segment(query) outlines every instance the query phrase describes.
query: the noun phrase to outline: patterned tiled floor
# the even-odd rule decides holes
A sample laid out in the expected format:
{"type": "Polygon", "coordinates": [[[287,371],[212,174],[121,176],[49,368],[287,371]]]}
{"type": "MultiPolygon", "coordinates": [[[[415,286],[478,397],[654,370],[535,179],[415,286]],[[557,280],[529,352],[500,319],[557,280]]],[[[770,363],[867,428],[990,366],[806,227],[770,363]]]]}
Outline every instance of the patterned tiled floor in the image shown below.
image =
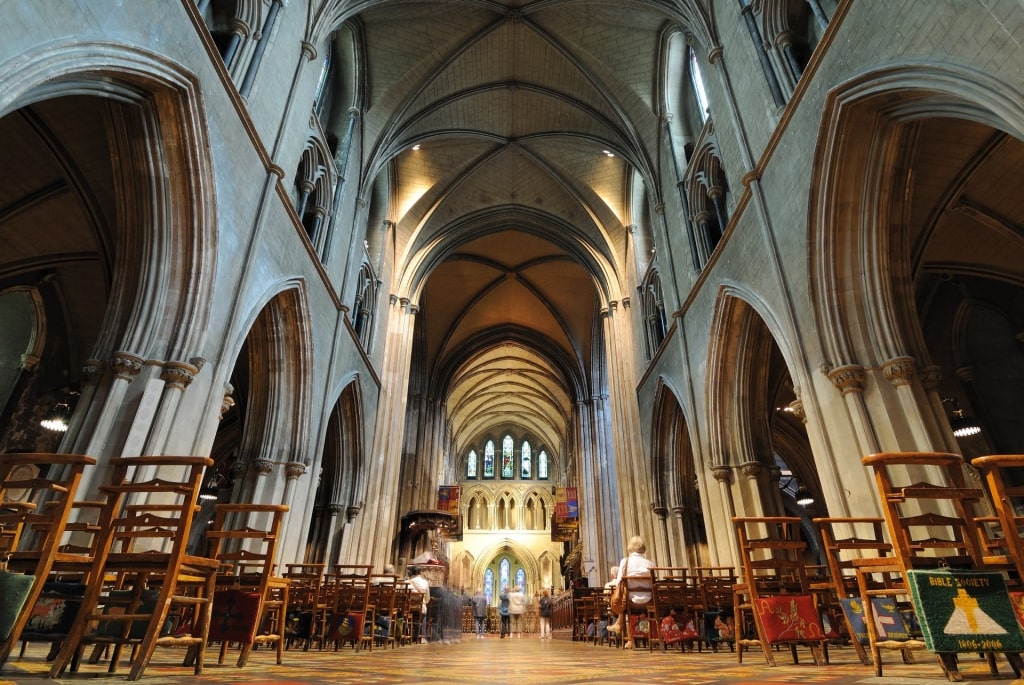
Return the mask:
{"type": "MultiPolygon", "coordinates": [[[[409,683],[420,685],[623,685],[628,683],[706,685],[820,684],[835,685],[943,685],[947,682],[932,658],[922,653],[915,664],[905,665],[892,655],[886,655],[885,677],[875,678],[872,668],[861,665],[852,649],[831,649],[831,664],[815,667],[806,652],[801,654],[801,664],[791,665],[788,653],[776,654],[777,667],[768,667],[759,653],[745,655],[744,664],[737,664],[735,653],[697,653],[628,651],[565,640],[542,641],[530,636],[515,640],[465,639],[456,644],[413,645],[394,650],[324,652],[287,650],[282,666],[275,665],[272,651],[256,650],[245,669],[235,668],[230,654],[224,665],[216,664],[216,652],[210,649],[204,674],[200,678],[175,663],[173,650],[158,650],[142,681],[169,685],[245,683],[249,685],[362,685],[409,683]]],[[[125,682],[126,667],[112,677],[100,665],[84,665],[81,670],[58,681],[46,681],[45,645],[31,645],[23,659],[13,658],[0,673],[0,685],[40,685],[44,683],[84,683],[103,685],[125,682]]],[[[1000,663],[1000,675],[991,675],[985,662],[972,655],[960,661],[966,684],[1024,685],[1024,681],[1016,680],[1006,663],[1000,663]]]]}

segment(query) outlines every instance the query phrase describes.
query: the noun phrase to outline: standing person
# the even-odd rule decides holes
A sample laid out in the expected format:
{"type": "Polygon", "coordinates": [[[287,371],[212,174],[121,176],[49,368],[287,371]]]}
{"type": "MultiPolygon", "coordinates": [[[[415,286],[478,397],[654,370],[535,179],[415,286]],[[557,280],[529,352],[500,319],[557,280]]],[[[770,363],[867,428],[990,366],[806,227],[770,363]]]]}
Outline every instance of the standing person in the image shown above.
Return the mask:
{"type": "Polygon", "coordinates": [[[551,626],[550,621],[552,613],[552,601],[549,590],[545,588],[539,601],[539,610],[540,639],[551,639],[551,626]]]}
{"type": "Polygon", "coordinates": [[[526,598],[522,588],[516,585],[514,589],[509,595],[509,611],[511,619],[511,631],[510,635],[514,635],[520,639],[522,638],[522,617],[526,608],[526,598]]]}
{"type": "Polygon", "coordinates": [[[619,615],[614,625],[609,626],[608,630],[612,632],[622,632],[624,622],[627,628],[627,638],[623,648],[632,648],[632,622],[623,620],[631,609],[635,610],[644,606],[651,601],[653,588],[650,571],[656,564],[645,557],[646,545],[643,539],[638,536],[632,536],[627,545],[627,556],[620,561],[616,583],[623,578],[638,579],[630,584],[630,590],[626,610],[619,615]]]}
{"type": "Polygon", "coordinates": [[[499,614],[501,623],[500,634],[500,638],[504,638],[510,634],[510,598],[508,585],[502,587],[499,597],[499,614]]]}
{"type": "Polygon", "coordinates": [[[484,594],[482,588],[478,587],[471,600],[475,625],[476,640],[485,638],[485,622],[488,603],[487,598],[484,594]]]}
{"type": "Polygon", "coordinates": [[[408,582],[412,586],[413,592],[420,593],[421,603],[420,636],[420,643],[424,645],[427,641],[426,637],[427,633],[428,604],[430,600],[430,585],[428,580],[420,574],[418,566],[410,566],[408,572],[410,576],[408,582]]]}

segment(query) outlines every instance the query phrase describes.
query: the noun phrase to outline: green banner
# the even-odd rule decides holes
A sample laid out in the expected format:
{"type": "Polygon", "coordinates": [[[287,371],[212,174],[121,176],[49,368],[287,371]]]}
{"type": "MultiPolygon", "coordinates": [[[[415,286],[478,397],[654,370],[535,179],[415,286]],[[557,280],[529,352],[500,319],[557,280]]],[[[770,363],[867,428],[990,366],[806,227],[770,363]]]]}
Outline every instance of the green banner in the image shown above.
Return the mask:
{"type": "Polygon", "coordinates": [[[931,651],[942,653],[967,652],[1024,652],[1024,639],[1012,608],[1004,576],[998,572],[942,570],[912,570],[907,572],[911,592],[927,647],[931,651]]]}

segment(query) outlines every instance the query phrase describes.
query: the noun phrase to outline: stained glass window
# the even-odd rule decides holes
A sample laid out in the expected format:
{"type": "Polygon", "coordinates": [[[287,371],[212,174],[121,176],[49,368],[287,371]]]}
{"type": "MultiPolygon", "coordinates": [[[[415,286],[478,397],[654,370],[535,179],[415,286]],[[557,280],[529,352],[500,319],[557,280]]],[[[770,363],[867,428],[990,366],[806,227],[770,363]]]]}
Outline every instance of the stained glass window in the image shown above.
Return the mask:
{"type": "Polygon", "coordinates": [[[537,470],[539,479],[548,479],[548,456],[543,449],[538,455],[538,461],[537,470]]]}
{"type": "Polygon", "coordinates": [[[495,452],[494,443],[492,440],[488,440],[485,446],[484,452],[483,473],[483,478],[494,478],[495,474],[494,464],[495,452]]]}
{"type": "Polygon", "coordinates": [[[515,478],[514,465],[514,441],[510,435],[506,435],[503,440],[502,455],[502,467],[501,474],[502,478],[515,478]]]}
{"type": "Polygon", "coordinates": [[[499,574],[500,588],[504,588],[510,586],[510,561],[506,558],[502,558],[499,565],[499,574]]]}
{"type": "Polygon", "coordinates": [[[493,592],[494,588],[494,573],[492,569],[486,569],[484,576],[484,581],[483,592],[488,601],[488,604],[492,604],[494,596],[493,592]]]}
{"type": "Polygon", "coordinates": [[[466,476],[468,478],[477,478],[477,453],[471,449],[467,457],[466,476]]]}
{"type": "Polygon", "coordinates": [[[526,575],[524,569],[519,568],[516,570],[515,579],[516,577],[515,584],[516,586],[522,588],[525,593],[526,587],[526,575]]]}

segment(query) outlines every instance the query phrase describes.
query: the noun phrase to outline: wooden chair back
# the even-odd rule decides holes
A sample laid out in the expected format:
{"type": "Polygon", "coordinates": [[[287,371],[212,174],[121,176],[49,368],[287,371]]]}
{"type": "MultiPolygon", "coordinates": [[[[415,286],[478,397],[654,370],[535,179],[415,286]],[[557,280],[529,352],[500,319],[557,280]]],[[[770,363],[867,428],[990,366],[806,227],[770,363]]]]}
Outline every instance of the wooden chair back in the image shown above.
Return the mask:
{"type": "Polygon", "coordinates": [[[8,577],[8,582],[20,589],[6,588],[4,600],[13,603],[17,594],[21,606],[9,625],[0,632],[0,666],[6,661],[15,644],[19,641],[41,596],[58,557],[74,504],[74,499],[85,468],[96,464],[93,458],[81,455],[34,453],[0,455],[0,564],[13,574],[24,574],[24,578],[8,577]]]}
{"type": "Polygon", "coordinates": [[[99,533],[88,584],[81,608],[51,668],[51,677],[58,678],[86,644],[114,645],[108,672],[116,671],[122,648],[127,645],[135,650],[128,679],[141,677],[158,645],[188,646],[194,649],[196,657],[191,661],[196,675],[201,675],[217,566],[215,559],[187,554],[186,548],[205,469],[214,462],[207,457],[158,456],[110,459],[110,482],[99,489],[105,500],[98,518],[99,533]],[[126,592],[107,593],[104,579],[116,577],[126,592]],[[180,632],[166,633],[166,626],[170,616],[181,617],[180,632]],[[90,627],[98,624],[100,629],[90,633],[90,627]],[[113,613],[119,614],[117,621],[110,618],[113,613]]]}
{"type": "MultiPolygon", "coordinates": [[[[255,645],[272,643],[276,645],[277,664],[282,663],[285,638],[284,630],[289,600],[289,580],[275,574],[275,564],[284,514],[288,511],[287,505],[257,504],[217,504],[214,508],[214,520],[206,534],[210,547],[208,555],[219,563],[220,570],[217,580],[217,592],[224,593],[242,592],[258,598],[258,606],[253,613],[245,615],[247,624],[241,627],[236,620],[231,621],[230,637],[236,637],[240,633],[248,633],[249,640],[239,640],[241,648],[237,663],[238,668],[244,666],[255,645]]],[[[215,598],[215,612],[210,639],[220,639],[221,643],[218,662],[223,663],[229,639],[220,632],[217,608],[222,602],[215,598]]]]}
{"type": "Polygon", "coordinates": [[[737,638],[736,643],[738,658],[741,662],[744,651],[755,645],[760,646],[769,665],[775,665],[770,644],[789,644],[795,664],[797,660],[796,645],[808,645],[816,664],[824,663],[823,652],[826,641],[824,634],[770,641],[762,617],[763,600],[777,596],[814,597],[807,576],[805,555],[807,547],[800,533],[801,518],[796,517],[733,517],[733,521],[740,552],[741,566],[741,579],[734,587],[737,638]],[[748,615],[757,633],[756,641],[742,638],[744,622],[748,615]]]}
{"type": "Polygon", "coordinates": [[[304,652],[308,650],[314,640],[322,642],[324,637],[328,610],[323,587],[325,564],[319,563],[290,563],[285,565],[284,577],[289,581],[289,619],[292,623],[286,626],[287,642],[301,642],[304,652]]]}
{"type": "Polygon", "coordinates": [[[1012,565],[1014,572],[1012,580],[1018,588],[1024,586],[1024,454],[983,456],[972,460],[971,464],[980,471],[987,486],[996,515],[1000,535],[995,539],[994,547],[986,550],[986,563],[997,566],[1012,565]]]}

